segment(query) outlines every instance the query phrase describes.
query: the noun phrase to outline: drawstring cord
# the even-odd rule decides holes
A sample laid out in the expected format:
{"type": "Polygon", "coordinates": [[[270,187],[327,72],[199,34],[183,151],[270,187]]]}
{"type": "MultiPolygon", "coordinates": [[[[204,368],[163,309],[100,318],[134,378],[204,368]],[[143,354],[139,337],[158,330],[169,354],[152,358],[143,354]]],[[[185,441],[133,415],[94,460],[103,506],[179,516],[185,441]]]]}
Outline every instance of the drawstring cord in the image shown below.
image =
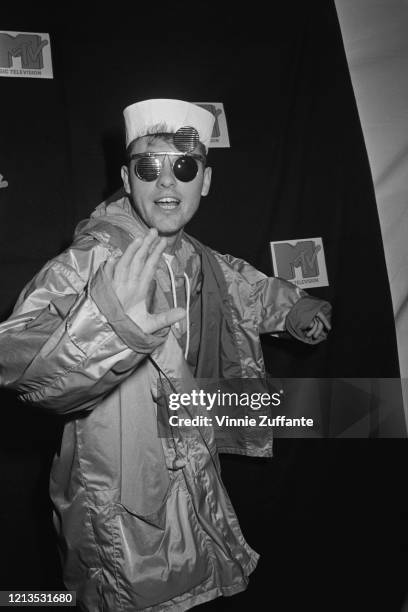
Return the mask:
{"type": "MultiPolygon", "coordinates": [[[[175,280],[174,273],[172,269],[171,265],[167,257],[165,255],[164,257],[170,275],[171,285],[173,300],[173,308],[177,308],[176,285],[175,280]]],[[[178,322],[174,325],[179,326],[178,322]]]]}
{"type": "Polygon", "coordinates": [[[190,304],[191,288],[189,279],[186,273],[184,272],[185,283],[186,289],[186,309],[187,313],[186,320],[187,329],[186,342],[186,347],[184,356],[186,360],[187,359],[190,341],[190,316],[189,312],[190,308],[190,304]]]}
{"type": "MultiPolygon", "coordinates": [[[[186,292],[186,309],[187,313],[186,322],[187,327],[186,334],[186,346],[184,354],[184,358],[187,359],[189,349],[190,339],[190,314],[189,316],[191,293],[191,287],[189,279],[186,273],[184,273],[185,284],[186,292]]],[[[164,259],[168,268],[171,282],[172,295],[173,299],[173,307],[177,308],[176,284],[173,270],[166,254],[164,254],[164,259]]],[[[180,327],[179,323],[175,323],[175,324],[180,331],[180,327]]]]}

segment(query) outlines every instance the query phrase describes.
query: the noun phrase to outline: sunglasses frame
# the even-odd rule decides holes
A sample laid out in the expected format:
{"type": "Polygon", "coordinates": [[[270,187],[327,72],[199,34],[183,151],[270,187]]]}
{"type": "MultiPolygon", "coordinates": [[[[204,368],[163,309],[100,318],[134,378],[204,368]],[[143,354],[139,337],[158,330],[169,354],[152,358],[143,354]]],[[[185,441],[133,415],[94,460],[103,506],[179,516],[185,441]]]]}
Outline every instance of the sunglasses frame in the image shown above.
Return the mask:
{"type": "MultiPolygon", "coordinates": [[[[161,152],[159,151],[157,152],[145,152],[141,153],[133,154],[129,156],[129,164],[132,160],[136,160],[144,158],[154,158],[158,157],[161,164],[160,171],[158,175],[150,181],[143,178],[138,174],[137,167],[136,163],[134,167],[134,172],[138,179],[144,182],[152,182],[159,177],[163,167],[164,157],[182,158],[186,158],[190,157],[196,160],[200,160],[205,166],[206,160],[205,156],[198,154],[178,152],[169,152],[165,151],[161,152]]],[[[177,180],[179,180],[174,172],[174,165],[177,160],[175,158],[171,165],[171,169],[173,174],[177,180]]],[[[182,182],[191,182],[197,176],[198,168],[197,166],[197,171],[194,177],[188,181],[180,181],[182,182]]]]}

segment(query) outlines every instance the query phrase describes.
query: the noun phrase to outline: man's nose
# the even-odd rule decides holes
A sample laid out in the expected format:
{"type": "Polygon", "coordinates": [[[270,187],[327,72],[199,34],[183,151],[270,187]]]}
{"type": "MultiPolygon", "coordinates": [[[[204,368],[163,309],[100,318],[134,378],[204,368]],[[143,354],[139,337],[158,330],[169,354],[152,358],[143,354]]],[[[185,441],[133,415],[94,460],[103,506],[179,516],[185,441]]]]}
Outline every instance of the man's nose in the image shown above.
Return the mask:
{"type": "Polygon", "coordinates": [[[176,179],[173,172],[171,163],[169,158],[165,157],[163,161],[161,171],[159,177],[157,178],[159,186],[168,187],[176,184],[176,179]]]}

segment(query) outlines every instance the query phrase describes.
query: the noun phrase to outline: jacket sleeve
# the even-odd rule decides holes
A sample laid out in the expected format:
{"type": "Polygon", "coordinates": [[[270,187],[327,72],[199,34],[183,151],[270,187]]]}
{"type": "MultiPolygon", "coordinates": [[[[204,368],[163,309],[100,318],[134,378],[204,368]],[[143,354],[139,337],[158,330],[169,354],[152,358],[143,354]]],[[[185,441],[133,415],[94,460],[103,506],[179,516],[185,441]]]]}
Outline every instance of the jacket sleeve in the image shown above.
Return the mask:
{"type": "Polygon", "coordinates": [[[324,336],[316,339],[306,336],[307,327],[311,324],[314,318],[319,311],[323,312],[330,322],[331,316],[331,305],[326,301],[311,296],[306,292],[300,289],[295,285],[277,277],[272,277],[260,282],[260,286],[254,290],[258,293],[260,318],[259,322],[259,333],[270,333],[279,336],[286,333],[298,340],[308,344],[317,344],[324,340],[324,336]]]}
{"type": "MultiPolygon", "coordinates": [[[[326,301],[311,296],[303,290],[299,289],[296,285],[278,277],[268,277],[243,260],[227,255],[223,256],[239,275],[238,284],[243,277],[250,286],[248,293],[248,303],[255,314],[256,322],[260,334],[267,333],[279,336],[291,336],[305,343],[314,344],[321,342],[324,338],[315,339],[306,337],[305,330],[319,311],[323,312],[330,321],[331,315],[331,305],[326,301]]],[[[241,297],[245,295],[246,291],[240,291],[241,297]]]]}
{"type": "Polygon", "coordinates": [[[105,395],[131,373],[146,356],[162,343],[168,330],[158,334],[146,334],[127,316],[103,271],[103,262],[109,252],[92,239],[88,239],[88,248],[77,250],[73,247],[53,261],[49,262],[25,289],[19,299],[12,316],[0,326],[0,384],[16,390],[24,401],[48,408],[58,413],[64,414],[92,408],[98,400],[105,395]]]}

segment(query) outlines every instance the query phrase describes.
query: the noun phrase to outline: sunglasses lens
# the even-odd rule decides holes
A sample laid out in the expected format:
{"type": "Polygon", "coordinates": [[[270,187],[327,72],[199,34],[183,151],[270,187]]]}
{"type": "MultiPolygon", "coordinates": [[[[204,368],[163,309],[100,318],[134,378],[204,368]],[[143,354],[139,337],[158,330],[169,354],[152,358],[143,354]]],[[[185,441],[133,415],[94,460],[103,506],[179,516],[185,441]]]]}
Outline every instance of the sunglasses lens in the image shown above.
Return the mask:
{"type": "Polygon", "coordinates": [[[176,160],[173,167],[173,171],[175,176],[179,181],[186,182],[192,181],[196,177],[198,170],[198,166],[196,161],[193,157],[187,156],[182,156],[176,160]]]}
{"type": "MultiPolygon", "coordinates": [[[[164,154],[154,155],[142,156],[135,161],[134,172],[139,179],[143,181],[150,182],[156,180],[160,175],[162,168],[162,158],[164,154]]],[[[196,161],[193,157],[185,155],[177,158],[173,164],[173,172],[178,181],[187,182],[191,181],[196,177],[198,170],[198,166],[196,161]]]]}
{"type": "Polygon", "coordinates": [[[199,142],[199,136],[197,130],[192,127],[187,126],[179,128],[173,137],[173,142],[176,147],[179,151],[185,152],[189,152],[193,151],[199,142]]]}
{"type": "Polygon", "coordinates": [[[161,163],[159,158],[151,157],[142,157],[136,161],[135,168],[135,172],[139,179],[143,180],[148,182],[156,180],[160,174],[161,168],[161,163]]]}

